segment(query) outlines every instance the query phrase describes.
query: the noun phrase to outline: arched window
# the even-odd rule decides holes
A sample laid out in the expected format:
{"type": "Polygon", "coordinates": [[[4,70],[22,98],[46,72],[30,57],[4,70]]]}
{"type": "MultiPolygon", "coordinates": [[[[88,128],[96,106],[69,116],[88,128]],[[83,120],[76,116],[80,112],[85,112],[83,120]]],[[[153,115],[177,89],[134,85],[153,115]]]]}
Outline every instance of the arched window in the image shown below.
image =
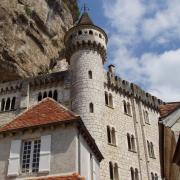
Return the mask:
{"type": "Polygon", "coordinates": [[[102,38],[102,36],[103,35],[99,34],[99,38],[102,38]]]}
{"type": "Polygon", "coordinates": [[[94,108],[93,103],[90,103],[89,105],[89,109],[90,113],[93,113],[94,112],[94,108]]]}
{"type": "Polygon", "coordinates": [[[111,162],[109,162],[109,170],[110,176],[110,180],[114,180],[114,176],[113,167],[113,163],[111,162]]]}
{"type": "Polygon", "coordinates": [[[135,180],[134,176],[135,177],[134,169],[132,167],[130,168],[131,174],[131,180],[135,180]]]}
{"type": "Polygon", "coordinates": [[[118,165],[119,164],[115,163],[114,168],[114,178],[115,180],[119,180],[119,174],[118,169],[118,165]]]}
{"type": "Polygon", "coordinates": [[[127,114],[127,108],[126,101],[123,101],[124,111],[125,114],[127,114]]]}
{"type": "Polygon", "coordinates": [[[58,99],[58,93],[56,89],[53,94],[53,98],[56,102],[58,99]]]}
{"type": "Polygon", "coordinates": [[[88,72],[89,79],[92,79],[92,71],[91,70],[89,71],[88,72]]]}
{"type": "Polygon", "coordinates": [[[131,147],[134,152],[136,150],[135,145],[135,140],[134,135],[131,135],[131,147]]]}
{"type": "Polygon", "coordinates": [[[5,99],[3,98],[1,102],[1,111],[4,111],[5,107],[5,99]]]}
{"type": "Polygon", "coordinates": [[[15,108],[16,97],[13,97],[11,104],[11,110],[14,110],[15,108]]]}
{"type": "Polygon", "coordinates": [[[155,180],[158,180],[158,176],[155,172],[155,180]]]}
{"type": "Polygon", "coordinates": [[[152,142],[150,144],[151,156],[152,157],[154,158],[155,157],[154,150],[154,146],[152,142]]]}
{"type": "Polygon", "coordinates": [[[47,96],[47,92],[44,92],[43,94],[43,98],[46,98],[47,96]]]}
{"type": "Polygon", "coordinates": [[[109,95],[109,106],[112,107],[113,107],[113,98],[111,92],[109,95]]]}
{"type": "Polygon", "coordinates": [[[109,102],[108,99],[108,94],[109,93],[105,92],[105,103],[108,107],[109,102]]]}
{"type": "Polygon", "coordinates": [[[90,35],[93,35],[93,31],[91,29],[89,32],[90,35]]]}
{"type": "Polygon", "coordinates": [[[127,137],[128,145],[128,149],[131,150],[131,143],[130,134],[128,132],[127,137]]]}
{"type": "Polygon", "coordinates": [[[135,172],[135,180],[139,180],[139,178],[138,169],[136,167],[135,172]]]}
{"type": "Polygon", "coordinates": [[[79,33],[77,34],[82,35],[82,31],[81,30],[77,32],[79,33]]]}
{"type": "Polygon", "coordinates": [[[10,108],[10,104],[11,102],[9,97],[6,102],[6,106],[5,109],[7,112],[10,108]]]}
{"type": "Polygon", "coordinates": [[[149,116],[147,111],[144,111],[144,117],[145,123],[148,123],[149,125],[149,116]]]}
{"type": "Polygon", "coordinates": [[[127,104],[127,109],[126,107],[128,115],[131,115],[131,107],[129,101],[127,104]]]}
{"type": "Polygon", "coordinates": [[[38,97],[38,101],[41,101],[42,99],[42,94],[43,93],[39,92],[38,97]]]}
{"type": "Polygon", "coordinates": [[[53,97],[52,92],[53,91],[49,91],[48,96],[48,97],[52,98],[53,97]]]}
{"type": "Polygon", "coordinates": [[[151,172],[151,180],[155,180],[154,173],[151,172]]]}
{"type": "Polygon", "coordinates": [[[111,131],[109,126],[107,126],[107,135],[108,143],[111,143],[111,131]]]}
{"type": "Polygon", "coordinates": [[[113,127],[111,131],[112,143],[114,145],[116,145],[116,138],[115,129],[113,127]]]}

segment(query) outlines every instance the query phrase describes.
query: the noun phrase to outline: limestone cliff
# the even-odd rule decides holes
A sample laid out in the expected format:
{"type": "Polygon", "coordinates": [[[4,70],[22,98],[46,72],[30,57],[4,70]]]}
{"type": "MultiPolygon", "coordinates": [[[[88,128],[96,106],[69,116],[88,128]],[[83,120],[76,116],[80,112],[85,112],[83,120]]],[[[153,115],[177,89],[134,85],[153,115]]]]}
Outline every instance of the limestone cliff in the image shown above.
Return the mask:
{"type": "Polygon", "coordinates": [[[0,81],[4,81],[18,79],[24,77],[35,76],[35,75],[49,72],[54,66],[57,60],[61,61],[64,57],[64,46],[63,41],[65,32],[71,27],[78,17],[78,8],[76,0],[0,0],[0,81]]]}

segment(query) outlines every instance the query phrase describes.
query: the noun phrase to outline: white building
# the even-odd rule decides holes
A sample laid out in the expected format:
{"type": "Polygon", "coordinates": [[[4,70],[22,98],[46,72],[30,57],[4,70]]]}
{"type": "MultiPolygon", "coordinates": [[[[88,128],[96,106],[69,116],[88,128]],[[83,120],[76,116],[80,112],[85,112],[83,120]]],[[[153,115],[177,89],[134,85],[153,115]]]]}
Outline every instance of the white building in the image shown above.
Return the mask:
{"type": "MultiPolygon", "coordinates": [[[[66,59],[69,65],[65,71],[44,75],[33,78],[10,82],[0,84],[0,99],[1,103],[0,124],[3,126],[9,122],[20,113],[26,109],[36,104],[46,97],[51,97],[71,110],[80,116],[89,132],[95,140],[104,158],[100,165],[100,178],[96,179],[107,180],[147,180],[160,179],[161,175],[159,152],[159,137],[158,124],[159,114],[158,109],[162,101],[144,91],[136,85],[128,82],[116,76],[115,68],[112,64],[107,71],[103,68],[106,61],[106,47],[108,40],[106,33],[100,28],[93,23],[88,14],[84,12],[78,23],[68,31],[65,37],[66,53],[66,59]]],[[[7,166],[1,165],[1,175],[7,177],[7,166]]],[[[0,164],[7,163],[7,159],[3,161],[0,164]]],[[[51,168],[53,169],[56,165],[52,163],[51,168]]],[[[78,173],[82,175],[79,169],[78,173]]]]}

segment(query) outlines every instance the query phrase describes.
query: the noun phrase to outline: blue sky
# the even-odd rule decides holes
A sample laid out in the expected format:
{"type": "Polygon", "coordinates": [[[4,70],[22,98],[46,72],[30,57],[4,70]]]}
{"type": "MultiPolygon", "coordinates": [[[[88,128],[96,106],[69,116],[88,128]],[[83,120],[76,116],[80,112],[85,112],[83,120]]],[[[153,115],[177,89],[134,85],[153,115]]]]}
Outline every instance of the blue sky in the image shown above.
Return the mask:
{"type": "Polygon", "coordinates": [[[83,3],[86,2],[90,10],[89,12],[95,24],[99,26],[105,30],[109,36],[107,65],[111,63],[115,65],[117,74],[123,78],[137,84],[154,95],[166,101],[180,101],[180,12],[180,0],[102,0],[79,0],[79,6],[82,7],[83,3]]]}

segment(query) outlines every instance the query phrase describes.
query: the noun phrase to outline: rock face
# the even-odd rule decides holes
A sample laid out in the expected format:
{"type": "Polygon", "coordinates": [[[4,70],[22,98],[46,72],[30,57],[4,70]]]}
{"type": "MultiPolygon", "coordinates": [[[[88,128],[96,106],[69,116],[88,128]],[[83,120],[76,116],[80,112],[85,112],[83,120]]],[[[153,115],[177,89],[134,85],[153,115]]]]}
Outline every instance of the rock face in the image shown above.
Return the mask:
{"type": "Polygon", "coordinates": [[[34,76],[38,74],[48,73],[52,70],[57,62],[64,59],[64,35],[68,28],[69,29],[78,18],[78,8],[76,0],[0,0],[0,81],[4,81],[13,80],[25,77],[34,76]]]}

